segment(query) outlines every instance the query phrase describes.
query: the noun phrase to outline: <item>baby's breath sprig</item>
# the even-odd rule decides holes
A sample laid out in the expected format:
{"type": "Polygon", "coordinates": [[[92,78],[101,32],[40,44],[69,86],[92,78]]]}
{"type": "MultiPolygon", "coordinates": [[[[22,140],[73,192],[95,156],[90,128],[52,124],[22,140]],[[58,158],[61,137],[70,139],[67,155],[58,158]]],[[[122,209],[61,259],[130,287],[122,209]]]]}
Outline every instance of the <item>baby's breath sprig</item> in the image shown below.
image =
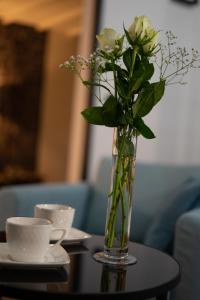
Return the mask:
{"type": "Polygon", "coordinates": [[[90,54],[91,55],[87,58],[84,57],[80,55],[74,56],[72,56],[67,60],[63,63],[59,65],[60,68],[64,68],[76,74],[80,77],[81,81],[84,82],[84,79],[81,73],[87,69],[89,69],[93,71],[96,70],[96,66],[99,64],[100,58],[101,57],[97,56],[97,52],[95,51],[94,53],[90,54]]]}
{"type": "Polygon", "coordinates": [[[159,43],[159,49],[154,56],[154,60],[160,72],[160,79],[165,80],[166,85],[177,84],[187,84],[182,80],[191,68],[200,68],[200,58],[199,54],[197,50],[193,48],[189,51],[184,47],[177,47],[177,37],[170,31],[166,31],[165,36],[168,42],[164,44],[159,43]]]}

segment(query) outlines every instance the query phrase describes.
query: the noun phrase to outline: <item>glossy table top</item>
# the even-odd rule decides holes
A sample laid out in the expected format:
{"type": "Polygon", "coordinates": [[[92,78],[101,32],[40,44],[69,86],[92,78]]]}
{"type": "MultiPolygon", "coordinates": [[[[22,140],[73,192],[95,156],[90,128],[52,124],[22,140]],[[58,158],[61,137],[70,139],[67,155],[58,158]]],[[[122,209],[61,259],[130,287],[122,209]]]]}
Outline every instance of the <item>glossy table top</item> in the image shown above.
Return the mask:
{"type": "Polygon", "coordinates": [[[71,294],[91,296],[108,293],[115,297],[122,296],[121,293],[126,294],[126,297],[134,295],[134,299],[143,299],[152,297],[168,291],[174,288],[178,283],[180,278],[179,265],[173,258],[155,249],[131,242],[129,244],[129,253],[135,256],[138,259],[136,264],[117,269],[97,262],[93,258],[93,253],[103,249],[104,239],[98,236],[94,236],[82,244],[72,245],[63,245],[70,255],[71,262],[67,267],[59,269],[39,269],[32,270],[0,268],[0,295],[18,297],[22,299],[33,299],[37,296],[50,299],[69,299],[71,294]]]}

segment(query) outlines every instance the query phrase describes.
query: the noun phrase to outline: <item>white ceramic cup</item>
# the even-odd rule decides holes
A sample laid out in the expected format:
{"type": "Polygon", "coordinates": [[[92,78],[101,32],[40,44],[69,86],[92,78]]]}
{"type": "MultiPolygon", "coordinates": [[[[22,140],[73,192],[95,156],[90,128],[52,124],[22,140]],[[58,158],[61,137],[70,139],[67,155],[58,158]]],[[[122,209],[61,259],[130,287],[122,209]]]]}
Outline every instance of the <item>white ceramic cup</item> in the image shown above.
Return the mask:
{"type": "Polygon", "coordinates": [[[52,247],[54,247],[61,243],[64,238],[66,233],[66,229],[55,229],[53,226],[51,221],[45,219],[32,217],[11,217],[6,220],[6,238],[8,246],[9,255],[13,260],[23,262],[32,262],[30,263],[39,262],[44,262],[45,256],[49,248],[51,236],[55,231],[62,231],[62,235],[58,241],[52,247]]]}
{"type": "MultiPolygon", "coordinates": [[[[72,226],[74,218],[75,213],[75,209],[70,206],[59,204],[36,204],[34,208],[34,215],[35,217],[44,218],[49,220],[53,222],[53,227],[56,228],[65,228],[66,230],[66,237],[68,236],[72,226]]],[[[59,235],[56,233],[52,235],[57,239],[59,235]]]]}

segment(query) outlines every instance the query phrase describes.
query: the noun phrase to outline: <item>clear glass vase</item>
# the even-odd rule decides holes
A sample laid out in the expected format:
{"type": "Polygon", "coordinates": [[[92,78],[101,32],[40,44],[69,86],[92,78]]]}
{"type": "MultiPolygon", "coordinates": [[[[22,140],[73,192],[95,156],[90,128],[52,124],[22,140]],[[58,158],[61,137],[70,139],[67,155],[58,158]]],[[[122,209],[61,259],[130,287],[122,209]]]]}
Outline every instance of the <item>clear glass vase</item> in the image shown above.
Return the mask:
{"type": "Polygon", "coordinates": [[[108,197],[107,218],[106,216],[105,236],[104,251],[96,253],[94,257],[99,261],[106,263],[120,265],[136,263],[136,258],[132,256],[128,253],[128,244],[130,233],[130,229],[132,209],[132,202],[133,186],[135,175],[136,147],[137,149],[137,132],[135,128],[125,127],[119,127],[114,129],[113,144],[112,155],[113,159],[112,166],[110,190],[108,197]]]}

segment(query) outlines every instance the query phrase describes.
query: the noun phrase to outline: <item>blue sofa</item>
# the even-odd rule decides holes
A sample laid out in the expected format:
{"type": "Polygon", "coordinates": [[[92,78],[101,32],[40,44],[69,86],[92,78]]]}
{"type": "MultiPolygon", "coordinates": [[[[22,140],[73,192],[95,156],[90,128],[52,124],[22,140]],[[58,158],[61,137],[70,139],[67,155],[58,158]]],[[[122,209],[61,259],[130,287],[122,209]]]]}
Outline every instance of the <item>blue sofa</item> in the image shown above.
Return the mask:
{"type": "MultiPolygon", "coordinates": [[[[178,260],[181,266],[182,274],[182,278],[181,282],[170,298],[178,300],[200,300],[200,287],[199,283],[200,267],[199,255],[200,251],[200,166],[183,166],[137,163],[136,166],[136,177],[133,190],[133,209],[130,240],[140,242],[154,247],[171,254],[178,260]]],[[[107,195],[109,188],[109,181],[111,166],[111,158],[105,158],[100,164],[96,180],[92,183],[83,182],[75,184],[67,184],[63,183],[57,184],[29,184],[4,187],[0,189],[0,230],[4,230],[6,218],[12,216],[33,216],[33,206],[38,203],[61,203],[70,205],[76,208],[76,212],[73,226],[90,233],[99,234],[104,234],[105,221],[107,202],[107,195]]]]}

